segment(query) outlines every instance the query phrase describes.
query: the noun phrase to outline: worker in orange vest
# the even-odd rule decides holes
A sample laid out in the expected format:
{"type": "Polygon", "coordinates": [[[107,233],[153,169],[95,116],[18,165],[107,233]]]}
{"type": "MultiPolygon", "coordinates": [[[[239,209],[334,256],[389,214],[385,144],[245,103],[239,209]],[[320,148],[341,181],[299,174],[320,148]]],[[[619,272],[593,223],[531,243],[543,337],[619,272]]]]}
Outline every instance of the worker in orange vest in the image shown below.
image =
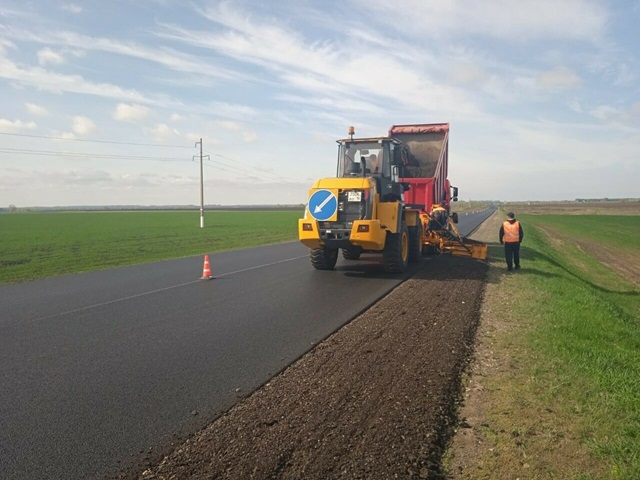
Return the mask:
{"type": "Polygon", "coordinates": [[[519,255],[520,245],[523,239],[524,235],[522,227],[519,221],[516,220],[513,212],[509,212],[507,215],[507,220],[502,225],[500,229],[499,236],[500,243],[504,244],[506,264],[507,262],[508,271],[512,271],[514,266],[516,270],[520,269],[520,259],[519,255]]]}
{"type": "Polygon", "coordinates": [[[427,227],[429,229],[439,230],[442,229],[446,229],[447,227],[448,212],[446,208],[440,204],[433,204],[430,216],[430,220],[427,227]]]}

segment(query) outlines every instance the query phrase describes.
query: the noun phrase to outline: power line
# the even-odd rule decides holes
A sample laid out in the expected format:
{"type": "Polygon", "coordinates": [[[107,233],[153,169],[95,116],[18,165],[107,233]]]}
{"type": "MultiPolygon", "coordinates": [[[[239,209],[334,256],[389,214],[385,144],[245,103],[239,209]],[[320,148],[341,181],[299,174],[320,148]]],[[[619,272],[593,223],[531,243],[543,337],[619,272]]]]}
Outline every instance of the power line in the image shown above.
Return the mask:
{"type": "Polygon", "coordinates": [[[1,135],[47,139],[69,141],[84,142],[95,143],[140,146],[160,147],[177,148],[188,148],[190,149],[194,147],[183,145],[160,144],[146,143],[123,142],[100,140],[70,138],[38,135],[4,132],[0,132],[1,135]]]}
{"type": "MultiPolygon", "coordinates": [[[[193,161],[182,157],[165,157],[134,155],[109,154],[63,151],[31,149],[22,149],[6,148],[0,147],[0,154],[13,155],[23,155],[46,156],[65,157],[83,159],[128,160],[172,162],[190,162],[193,161]]],[[[208,158],[204,165],[210,168],[217,168],[223,171],[235,174],[239,176],[248,175],[262,177],[266,180],[276,181],[288,184],[300,185],[300,180],[285,177],[238,161],[230,157],[220,154],[215,154],[211,153],[203,158],[208,158]],[[213,164],[212,156],[227,160],[226,162],[218,160],[213,164]]],[[[121,143],[125,145],[139,145],[143,146],[146,144],[135,144],[121,143]]],[[[16,134],[20,136],[34,137],[30,135],[16,134]]],[[[119,143],[117,142],[99,142],[102,143],[119,143]]],[[[43,138],[55,138],[57,137],[41,137],[43,138]]]]}
{"type": "MultiPolygon", "coordinates": [[[[210,155],[228,160],[235,163],[229,164],[218,160],[218,164],[224,165],[235,170],[232,172],[241,174],[243,173],[251,175],[264,176],[271,177],[272,180],[277,180],[286,183],[299,183],[299,181],[290,178],[288,182],[285,177],[275,173],[240,162],[230,157],[224,155],[208,152],[210,155]]],[[[229,171],[228,169],[223,171],[229,171]]]]}
{"type": "MultiPolygon", "coordinates": [[[[213,164],[205,162],[204,165],[209,168],[213,168],[234,174],[239,177],[245,177],[248,175],[259,177],[262,174],[248,171],[240,171],[236,168],[228,165],[222,166],[219,164],[213,164]],[[225,169],[225,166],[230,167],[225,169]]],[[[272,178],[264,178],[264,180],[275,181],[286,184],[293,185],[299,185],[303,182],[290,178],[278,176],[276,174],[272,174],[272,178]]]]}
{"type": "Polygon", "coordinates": [[[168,161],[189,161],[185,158],[177,157],[162,157],[150,156],[128,155],[117,155],[111,154],[89,153],[61,151],[37,150],[4,148],[0,148],[0,153],[27,155],[52,156],[63,156],[79,158],[91,158],[131,160],[145,160],[168,161]]]}

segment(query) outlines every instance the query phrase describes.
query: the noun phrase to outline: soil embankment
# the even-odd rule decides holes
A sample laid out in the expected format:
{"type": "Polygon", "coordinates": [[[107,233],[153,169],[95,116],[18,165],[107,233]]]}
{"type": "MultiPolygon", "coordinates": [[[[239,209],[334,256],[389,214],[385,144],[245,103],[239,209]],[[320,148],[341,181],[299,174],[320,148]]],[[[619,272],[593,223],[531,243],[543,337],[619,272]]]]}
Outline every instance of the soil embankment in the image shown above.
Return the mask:
{"type": "Polygon", "coordinates": [[[425,260],[417,273],[376,304],[206,428],[179,446],[160,463],[140,472],[130,472],[125,476],[145,479],[194,478],[245,479],[410,478],[441,478],[440,460],[455,426],[461,376],[471,353],[480,314],[484,285],[488,267],[483,261],[442,256],[425,260]]]}

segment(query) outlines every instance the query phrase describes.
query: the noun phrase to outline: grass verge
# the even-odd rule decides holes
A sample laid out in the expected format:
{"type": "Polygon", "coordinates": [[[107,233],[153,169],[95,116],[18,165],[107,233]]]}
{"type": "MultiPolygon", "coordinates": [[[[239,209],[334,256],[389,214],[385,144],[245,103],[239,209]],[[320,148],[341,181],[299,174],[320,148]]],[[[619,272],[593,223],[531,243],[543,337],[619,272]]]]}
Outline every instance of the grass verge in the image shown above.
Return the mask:
{"type": "MultiPolygon", "coordinates": [[[[616,222],[618,236],[611,236],[609,218],[584,216],[567,219],[521,216],[526,235],[522,250],[523,270],[512,274],[505,271],[501,245],[493,243],[489,250],[491,265],[476,358],[461,414],[463,421],[447,457],[447,467],[452,478],[492,479],[497,478],[544,479],[623,479],[640,478],[640,288],[600,262],[576,243],[577,238],[598,238],[631,250],[635,247],[625,240],[637,228],[638,218],[631,219],[628,224],[616,222]]],[[[497,218],[482,239],[495,242],[501,219],[497,218]]],[[[636,246],[632,253],[638,258],[640,252],[636,246]]]]}
{"type": "Polygon", "coordinates": [[[154,212],[72,212],[50,213],[17,213],[0,215],[0,284],[71,273],[248,247],[296,239],[297,219],[302,217],[302,211],[222,211],[206,212],[204,229],[199,226],[199,212],[154,212]]]}

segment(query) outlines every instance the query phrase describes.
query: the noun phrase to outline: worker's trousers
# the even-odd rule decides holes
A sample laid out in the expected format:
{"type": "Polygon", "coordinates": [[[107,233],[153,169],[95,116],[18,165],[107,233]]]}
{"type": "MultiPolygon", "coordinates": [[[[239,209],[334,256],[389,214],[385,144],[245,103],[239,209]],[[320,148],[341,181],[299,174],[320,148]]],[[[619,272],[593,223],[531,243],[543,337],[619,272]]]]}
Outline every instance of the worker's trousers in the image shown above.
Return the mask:
{"type": "Polygon", "coordinates": [[[512,270],[514,265],[516,268],[520,268],[520,257],[519,259],[520,242],[505,242],[504,245],[506,263],[507,263],[508,270],[512,270]]]}

